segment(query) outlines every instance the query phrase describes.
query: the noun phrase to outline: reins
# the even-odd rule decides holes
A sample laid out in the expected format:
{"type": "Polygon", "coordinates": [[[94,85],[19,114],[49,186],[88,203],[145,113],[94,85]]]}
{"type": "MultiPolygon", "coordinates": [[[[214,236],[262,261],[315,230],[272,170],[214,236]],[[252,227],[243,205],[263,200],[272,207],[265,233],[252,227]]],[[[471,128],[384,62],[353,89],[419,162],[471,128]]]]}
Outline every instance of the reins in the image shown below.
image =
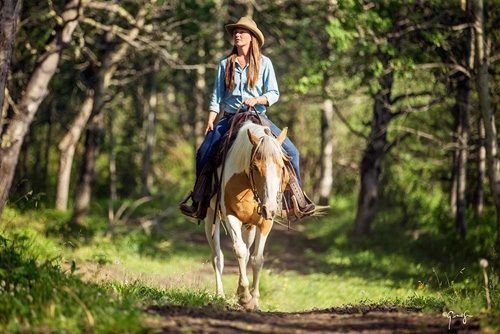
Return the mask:
{"type": "Polygon", "coordinates": [[[251,156],[250,160],[249,173],[247,176],[248,181],[250,185],[250,188],[254,196],[255,201],[258,203],[258,209],[257,213],[259,214],[262,212],[259,212],[260,208],[261,201],[256,188],[253,173],[253,162],[256,154],[263,141],[264,136],[263,138],[262,136],[259,140],[258,144],[252,148],[251,156]]]}

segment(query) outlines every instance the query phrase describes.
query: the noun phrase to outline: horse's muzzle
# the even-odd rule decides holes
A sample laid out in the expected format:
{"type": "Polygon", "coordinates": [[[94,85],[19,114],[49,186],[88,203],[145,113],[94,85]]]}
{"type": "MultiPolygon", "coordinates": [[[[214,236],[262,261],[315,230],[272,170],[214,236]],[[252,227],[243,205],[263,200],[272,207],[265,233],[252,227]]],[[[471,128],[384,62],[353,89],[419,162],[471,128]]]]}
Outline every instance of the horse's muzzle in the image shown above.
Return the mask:
{"type": "Polygon", "coordinates": [[[264,219],[268,220],[272,220],[275,216],[277,212],[277,205],[274,205],[265,204],[261,205],[261,215],[264,219]]]}

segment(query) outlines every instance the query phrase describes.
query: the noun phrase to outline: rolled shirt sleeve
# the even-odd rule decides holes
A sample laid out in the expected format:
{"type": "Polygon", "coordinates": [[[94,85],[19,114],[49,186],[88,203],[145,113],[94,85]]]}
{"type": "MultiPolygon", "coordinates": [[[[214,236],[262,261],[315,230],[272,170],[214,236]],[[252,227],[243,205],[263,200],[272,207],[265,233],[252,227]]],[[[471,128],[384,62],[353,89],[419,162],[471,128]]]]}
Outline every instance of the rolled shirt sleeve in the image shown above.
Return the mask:
{"type": "Polygon", "coordinates": [[[221,104],[224,102],[225,92],[225,77],[224,79],[225,73],[226,61],[227,57],[223,57],[219,63],[218,67],[211,100],[209,108],[209,111],[213,111],[219,113],[221,108],[221,104]]]}
{"type": "Polygon", "coordinates": [[[265,62],[263,77],[263,84],[265,93],[262,95],[267,97],[268,102],[268,106],[270,106],[277,102],[279,98],[279,91],[275,73],[274,68],[270,59],[264,56],[263,58],[265,62]]]}

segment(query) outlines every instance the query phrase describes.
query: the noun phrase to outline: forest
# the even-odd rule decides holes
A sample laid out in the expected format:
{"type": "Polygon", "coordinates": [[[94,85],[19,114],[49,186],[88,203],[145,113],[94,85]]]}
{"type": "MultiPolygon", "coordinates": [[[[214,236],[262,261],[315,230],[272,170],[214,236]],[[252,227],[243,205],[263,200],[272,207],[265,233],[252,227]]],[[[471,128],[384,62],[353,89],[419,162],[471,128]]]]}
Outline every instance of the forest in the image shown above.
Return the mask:
{"type": "Polygon", "coordinates": [[[218,61],[232,50],[232,39],[223,28],[241,17],[253,18],[266,37],[262,52],[273,61],[281,97],[266,113],[281,128],[288,127],[288,136],[299,149],[303,189],[318,205],[330,206],[323,217],[305,219],[284,227],[275,238],[289,246],[268,241],[263,311],[296,311],[346,305],[398,305],[437,314],[470,310],[483,329],[499,329],[500,307],[500,158],[498,144],[500,93],[500,1],[492,0],[100,0],[2,0],[0,12],[0,328],[9,331],[49,331],[144,332],[143,309],[164,305],[207,306],[232,304],[213,295],[213,278],[195,278],[189,287],[173,284],[209,258],[209,247],[197,241],[204,230],[179,213],[178,206],[194,185],[196,151],[203,139],[218,61]],[[300,248],[289,253],[313,266],[294,270],[276,255],[294,245],[300,248]],[[280,262],[283,277],[305,296],[292,300],[288,297],[279,275],[280,262]],[[345,294],[333,289],[331,295],[318,286],[346,281],[345,294]],[[320,298],[310,304],[306,295],[320,298]]]}

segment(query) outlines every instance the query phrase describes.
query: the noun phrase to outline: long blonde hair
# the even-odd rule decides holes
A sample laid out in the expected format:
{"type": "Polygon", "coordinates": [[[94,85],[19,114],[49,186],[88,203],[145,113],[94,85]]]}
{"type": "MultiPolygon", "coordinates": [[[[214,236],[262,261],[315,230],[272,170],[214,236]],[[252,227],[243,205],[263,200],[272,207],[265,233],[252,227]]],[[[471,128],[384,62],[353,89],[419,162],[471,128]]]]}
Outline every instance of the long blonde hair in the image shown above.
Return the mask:
{"type": "MultiPolygon", "coordinates": [[[[248,70],[247,83],[248,87],[252,89],[255,88],[259,75],[260,69],[260,65],[261,53],[259,43],[256,37],[251,33],[252,38],[250,48],[249,66],[248,70]]],[[[230,54],[226,65],[225,76],[225,84],[227,89],[231,91],[235,88],[234,72],[236,60],[238,54],[236,45],[234,46],[230,54]]]]}

